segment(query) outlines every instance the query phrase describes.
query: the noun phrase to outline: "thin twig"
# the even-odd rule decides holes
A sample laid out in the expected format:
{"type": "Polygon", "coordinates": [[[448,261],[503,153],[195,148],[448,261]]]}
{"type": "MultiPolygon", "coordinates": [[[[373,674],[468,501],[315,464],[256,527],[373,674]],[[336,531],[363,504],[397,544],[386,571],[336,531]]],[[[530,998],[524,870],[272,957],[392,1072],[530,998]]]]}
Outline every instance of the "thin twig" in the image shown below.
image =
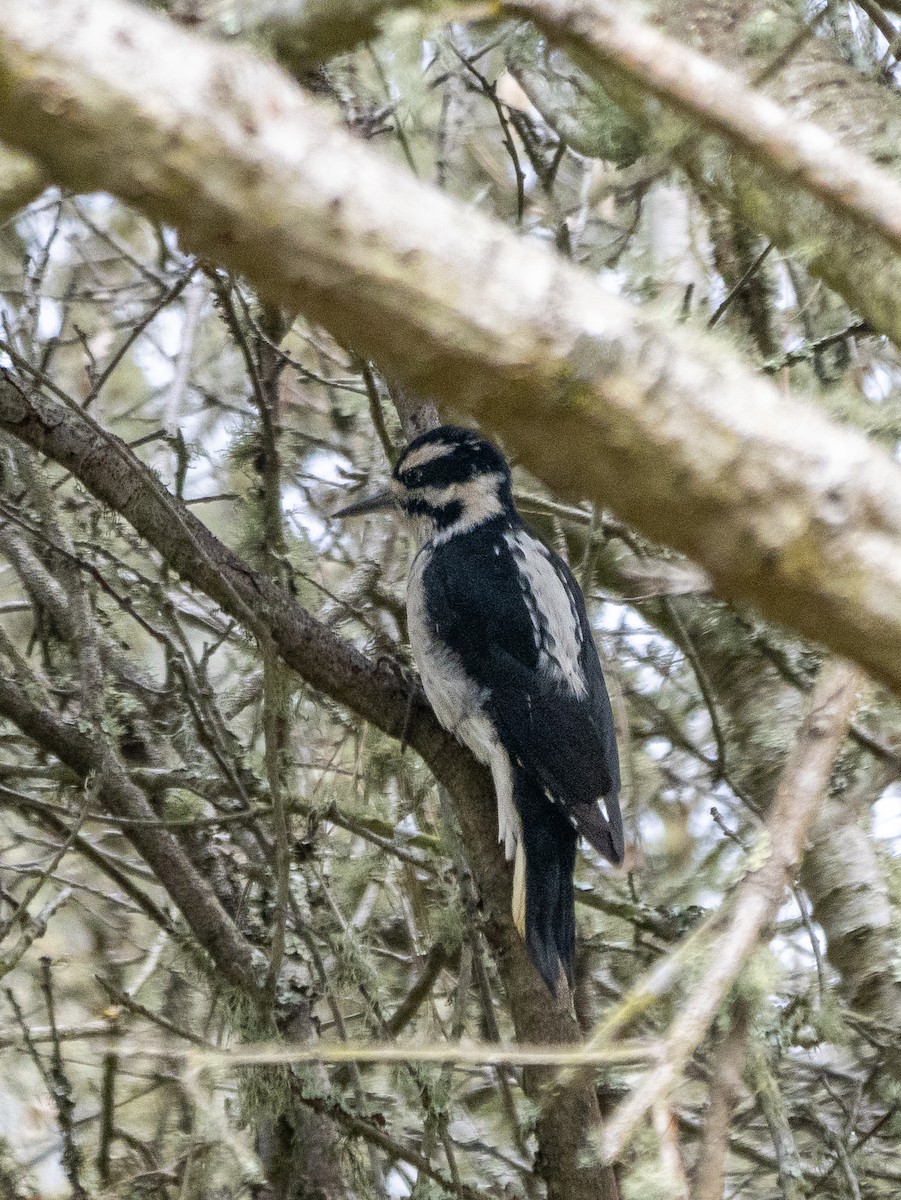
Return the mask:
{"type": "Polygon", "coordinates": [[[747,1077],[759,1103],[769,1129],[777,1161],[779,1182],[784,1200],[802,1200],[808,1192],[803,1183],[803,1171],[784,1098],[773,1072],[766,1049],[758,1037],[751,1037],[749,1047],[747,1069],[747,1077]]]}
{"type": "Polygon", "coordinates": [[[773,243],[768,243],[760,253],[754,259],[708,320],[708,328],[713,328],[718,322],[732,303],[761,267],[773,248],[773,243]]]}
{"type": "Polygon", "coordinates": [[[94,978],[115,1005],[120,1006],[141,1017],[176,1037],[201,1047],[208,1048],[210,1044],[204,1039],[149,1009],[135,1000],[132,996],[113,985],[101,975],[95,975],[94,978]]]}
{"type": "Polygon", "coordinates": [[[467,71],[471,73],[476,80],[482,93],[488,98],[496,112],[502,133],[502,139],[513,167],[516,187],[516,224],[522,226],[525,208],[525,176],[504,106],[497,94],[497,84],[490,83],[454,45],[450,46],[467,71]]]}
{"type": "Polygon", "coordinates": [[[693,1200],[722,1200],[723,1194],[726,1155],[729,1147],[731,1116],[740,1091],[742,1067],[746,1056],[749,1025],[748,1003],[739,995],[732,1005],[729,1016],[729,1025],[717,1050],[712,1068],[703,1136],[694,1176],[693,1200]]]}
{"type": "Polygon", "coordinates": [[[238,1046],[222,1050],[175,1051],[171,1045],[159,1046],[142,1042],[132,1046],[123,1042],[121,1051],[154,1057],[166,1057],[177,1053],[192,1071],[227,1070],[236,1067],[319,1062],[397,1063],[408,1064],[426,1063],[465,1066],[569,1066],[627,1064],[655,1061],[662,1050],[660,1043],[650,1040],[624,1041],[605,1046],[587,1044],[517,1045],[478,1043],[408,1045],[377,1042],[343,1042],[332,1044],[321,1042],[309,1046],[278,1043],[238,1046]]]}
{"type": "Polygon", "coordinates": [[[133,326],[123,342],[97,377],[83,403],[83,407],[86,411],[94,402],[111,376],[130,349],[161,311],[174,301],[184,289],[191,278],[193,270],[182,275],[168,290],[163,292],[141,319],[133,326]]]}
{"type": "Polygon", "coordinates": [[[63,1142],[62,1160],[71,1189],[73,1200],[89,1200],[81,1180],[82,1155],[74,1137],[73,1118],[75,1104],[72,1094],[72,1088],[64,1067],[61,1044],[56,1029],[55,1002],[53,993],[50,957],[42,956],[40,963],[40,984],[46,1007],[51,1031],[50,1089],[57,1113],[57,1118],[63,1142]]]}

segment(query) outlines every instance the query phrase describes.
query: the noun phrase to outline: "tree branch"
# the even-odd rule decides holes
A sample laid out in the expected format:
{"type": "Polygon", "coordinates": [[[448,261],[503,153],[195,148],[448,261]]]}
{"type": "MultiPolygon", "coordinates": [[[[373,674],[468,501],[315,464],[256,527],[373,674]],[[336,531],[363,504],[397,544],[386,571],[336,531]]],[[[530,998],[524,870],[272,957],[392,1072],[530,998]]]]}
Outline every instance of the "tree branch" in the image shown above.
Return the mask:
{"type": "Polygon", "coordinates": [[[225,980],[244,991],[255,994],[259,986],[255,953],[219,903],[208,883],[199,875],[171,833],[163,829],[153,820],[156,815],[144,796],[115,762],[108,759],[93,739],[71,723],[55,715],[48,706],[39,706],[16,680],[0,676],[0,713],[45,749],[84,778],[96,773],[100,799],[112,814],[135,820],[128,836],[173,900],[200,945],[208,952],[225,980]]]}
{"type": "Polygon", "coordinates": [[[22,208],[38,196],[48,181],[40,167],[28,156],[0,144],[0,224],[12,217],[22,208]]]}
{"type": "MultiPolygon", "coordinates": [[[[499,964],[518,1040],[530,1044],[574,1043],[582,1039],[563,988],[555,1002],[529,960],[511,919],[511,878],[497,841],[495,808],[490,777],[455,740],[439,726],[418,687],[407,685],[390,669],[372,663],[304,610],[285,588],[252,568],[221,543],[119,439],[101,429],[87,413],[18,388],[7,373],[0,372],[0,426],[67,468],[101,501],[126,518],[188,583],[207,594],[240,621],[252,610],[255,622],[267,625],[282,658],[310,685],[348,707],[395,738],[405,736],[452,795],[481,900],[485,934],[499,964]]],[[[597,1101],[591,1084],[579,1082],[544,1105],[537,1124],[541,1170],[548,1183],[550,1200],[617,1200],[611,1175],[587,1155],[590,1134],[600,1121],[597,1101]]],[[[525,1073],[525,1089],[535,1100],[543,1097],[556,1072],[535,1066],[525,1073]]],[[[155,821],[152,829],[135,829],[135,834],[168,837],[155,821]]],[[[146,812],[112,809],[120,816],[154,816],[148,805],[146,812]]],[[[0,685],[0,711],[17,720],[5,703],[0,685]]],[[[53,752],[83,774],[84,765],[53,752]]],[[[149,852],[129,833],[141,853],[154,865],[149,852]]]]}
{"type": "Polygon", "coordinates": [[[759,846],[759,853],[767,855],[763,864],[752,869],[736,888],[728,922],[715,941],[706,969],[670,1028],[662,1061],[646,1075],[606,1123],[601,1147],[606,1161],[616,1161],[641,1118],[656,1101],[676,1084],[687,1060],[700,1043],[719,1008],[763,934],[774,919],[803,851],[805,840],[828,785],[835,758],[848,733],[857,698],[861,675],[846,662],[824,664],[811,697],[809,710],[787,762],[759,846]]]}
{"type": "Polygon", "coordinates": [[[402,3],[397,0],[266,0],[253,14],[253,22],[258,31],[269,40],[280,60],[294,72],[307,70],[319,63],[377,36],[382,18],[393,10],[425,7],[425,1],[402,3]]]}
{"type": "MultiPolygon", "coordinates": [[[[883,863],[861,819],[897,771],[897,761],[883,758],[883,746],[855,722],[850,733],[865,754],[859,754],[850,783],[826,799],[815,818],[800,877],[813,905],[813,916],[826,937],[828,959],[841,975],[844,994],[855,1010],[896,1029],[901,1027],[901,990],[894,974],[894,923],[883,863]]],[[[708,677],[725,722],[730,778],[764,813],[770,809],[778,784],[779,771],[787,756],[806,701],[798,681],[784,676],[767,655],[765,637],[756,644],[749,640],[748,624],[717,605],[695,599],[678,603],[682,622],[708,677]],[[761,739],[761,730],[771,731],[761,739]]],[[[658,606],[652,604],[644,610],[669,636],[683,640],[658,606]]]]}
{"type": "Polygon", "coordinates": [[[543,31],[570,50],[577,49],[594,77],[603,78],[612,66],[645,93],[652,95],[705,129],[723,135],[731,146],[763,165],[784,184],[802,189],[854,224],[877,233],[886,240],[886,253],[901,250],[901,187],[892,176],[821,128],[792,114],[723,66],[662,33],[607,0],[508,0],[504,8],[533,20],[543,31]]]}
{"type": "Polygon", "coordinates": [[[728,1027],[717,1049],[713,1063],[708,1103],[704,1121],[703,1137],[694,1173],[692,1200],[722,1200],[725,1180],[725,1165],[729,1144],[732,1113],[740,1093],[742,1069],[747,1053],[749,1014],[746,999],[738,996],[731,1006],[728,1027]]]}
{"type": "MultiPolygon", "coordinates": [[[[901,105],[893,92],[842,60],[830,40],[813,36],[798,39],[803,30],[787,5],[773,5],[770,0],[722,0],[715,4],[691,0],[671,0],[651,6],[656,28],[690,45],[738,77],[761,79],[759,90],[776,101],[793,124],[821,121],[843,144],[898,175],[901,134],[901,105]]],[[[778,245],[801,253],[806,267],[842,295],[870,326],[901,344],[901,262],[896,254],[887,254],[884,237],[838,215],[815,191],[789,177],[770,159],[717,132],[702,136],[681,117],[685,109],[666,97],[654,114],[650,136],[656,133],[703,193],[710,194],[742,220],[778,245]]],[[[590,17],[598,8],[591,0],[562,3],[525,0],[524,6],[554,40],[571,47],[581,65],[639,126],[648,127],[648,93],[655,88],[600,53],[590,17]]],[[[717,97],[705,86],[693,97],[699,104],[716,103],[717,97]]],[[[602,106],[584,122],[589,131],[604,113],[602,106]]],[[[667,70],[668,58],[653,64],[652,76],[667,70]]],[[[590,80],[582,90],[590,94],[590,80]]]]}

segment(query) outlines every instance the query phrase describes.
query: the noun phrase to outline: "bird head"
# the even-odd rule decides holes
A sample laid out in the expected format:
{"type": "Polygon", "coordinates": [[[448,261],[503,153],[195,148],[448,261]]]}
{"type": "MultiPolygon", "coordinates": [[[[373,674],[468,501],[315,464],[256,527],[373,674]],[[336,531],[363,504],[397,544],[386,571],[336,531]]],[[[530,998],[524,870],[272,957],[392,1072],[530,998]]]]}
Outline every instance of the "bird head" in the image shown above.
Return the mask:
{"type": "Polygon", "coordinates": [[[512,511],[513,505],[510,469],[500,452],[489,442],[471,430],[453,426],[440,426],[414,439],[396,462],[389,488],[337,511],[334,517],[344,517],[396,508],[413,524],[421,540],[449,537],[456,533],[465,532],[484,522],[512,511]]]}

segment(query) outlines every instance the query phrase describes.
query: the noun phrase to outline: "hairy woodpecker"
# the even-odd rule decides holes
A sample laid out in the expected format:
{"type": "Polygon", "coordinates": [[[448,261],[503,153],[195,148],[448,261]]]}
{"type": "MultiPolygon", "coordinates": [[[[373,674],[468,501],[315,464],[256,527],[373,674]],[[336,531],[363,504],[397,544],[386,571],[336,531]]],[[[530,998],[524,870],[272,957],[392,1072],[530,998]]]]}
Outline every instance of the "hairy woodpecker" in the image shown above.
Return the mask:
{"type": "Polygon", "coordinates": [[[427,696],[439,720],[491,770],[497,801],[499,839],[514,866],[513,917],[532,960],[553,993],[561,966],[572,986],[575,930],[573,874],[579,833],[610,863],[622,863],[624,847],[619,798],[619,770],[611,708],[581,591],[568,566],[529,530],[514,507],[510,469],[498,449],[471,430],[443,425],[416,438],[397,461],[389,489],[336,512],[341,517],[397,507],[412,523],[420,541],[408,581],[407,607],[410,642],[427,696]]]}

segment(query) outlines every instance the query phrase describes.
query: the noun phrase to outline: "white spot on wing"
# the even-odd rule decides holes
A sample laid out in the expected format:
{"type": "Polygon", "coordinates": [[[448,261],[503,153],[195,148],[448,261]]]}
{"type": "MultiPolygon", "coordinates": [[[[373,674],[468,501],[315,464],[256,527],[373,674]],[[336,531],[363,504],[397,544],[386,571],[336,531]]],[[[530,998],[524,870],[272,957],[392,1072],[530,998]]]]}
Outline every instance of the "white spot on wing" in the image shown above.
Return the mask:
{"type": "Polygon", "coordinates": [[[580,622],[568,588],[553,563],[545,546],[524,530],[503,535],[517,560],[524,584],[530,594],[527,598],[539,653],[539,666],[564,683],[580,698],[588,693],[580,662],[582,642],[580,622]],[[545,625],[537,624],[536,614],[540,614],[545,625]]]}

